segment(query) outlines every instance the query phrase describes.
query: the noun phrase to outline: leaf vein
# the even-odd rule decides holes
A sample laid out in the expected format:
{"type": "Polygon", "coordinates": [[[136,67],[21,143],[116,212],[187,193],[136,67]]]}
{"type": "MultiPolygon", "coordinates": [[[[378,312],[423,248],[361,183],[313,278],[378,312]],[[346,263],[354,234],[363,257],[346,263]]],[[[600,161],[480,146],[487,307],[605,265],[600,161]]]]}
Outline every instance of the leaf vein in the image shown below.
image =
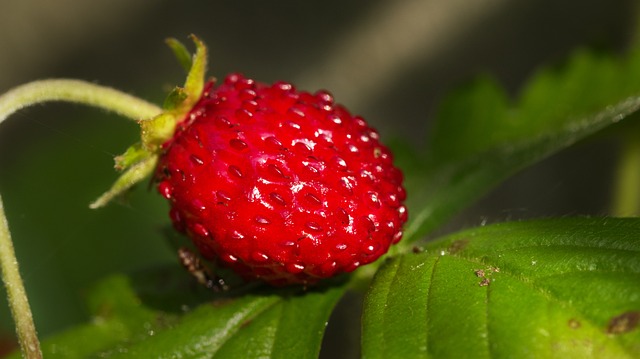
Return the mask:
{"type": "Polygon", "coordinates": [[[432,267],[428,291],[427,294],[427,298],[426,303],[427,307],[426,311],[427,319],[427,328],[424,334],[426,337],[426,350],[428,357],[431,349],[431,347],[429,344],[429,339],[430,335],[429,330],[430,327],[429,322],[430,314],[429,310],[431,306],[432,298],[433,297],[432,292],[435,274],[438,266],[442,257],[438,256],[435,261],[432,267]]]}

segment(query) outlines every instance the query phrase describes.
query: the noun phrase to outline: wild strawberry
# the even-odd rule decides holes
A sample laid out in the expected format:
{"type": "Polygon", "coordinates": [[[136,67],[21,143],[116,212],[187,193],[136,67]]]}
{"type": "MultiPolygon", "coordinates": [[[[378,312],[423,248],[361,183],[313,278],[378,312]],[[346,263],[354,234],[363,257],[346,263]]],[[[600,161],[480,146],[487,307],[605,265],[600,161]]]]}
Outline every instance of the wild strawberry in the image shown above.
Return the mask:
{"type": "Polygon", "coordinates": [[[401,172],[393,166],[390,151],[380,143],[378,133],[369,127],[361,117],[351,115],[344,107],[334,104],[332,96],[326,92],[310,93],[296,91],[292,85],[281,82],[269,86],[232,73],[217,89],[211,81],[206,85],[203,96],[181,123],[172,139],[165,143],[156,174],[159,192],[171,202],[171,217],[176,228],[186,232],[206,259],[219,261],[246,278],[260,278],[272,284],[309,283],[343,272],[349,272],[380,257],[402,236],[401,228],[406,219],[401,172]]]}
{"type": "Polygon", "coordinates": [[[188,234],[204,258],[228,266],[247,279],[259,278],[273,285],[310,284],[374,261],[402,238],[402,227],[407,218],[401,172],[393,165],[390,151],[379,142],[379,135],[361,117],[352,115],[326,92],[311,93],[299,91],[285,81],[267,85],[232,73],[217,88],[212,81],[200,87],[199,98],[193,98],[186,112],[180,99],[171,107],[183,109],[171,112],[172,126],[163,118],[156,120],[152,130],[146,131],[143,123],[143,146],[160,154],[155,174],[159,192],[171,203],[170,216],[176,228],[188,234]]]}

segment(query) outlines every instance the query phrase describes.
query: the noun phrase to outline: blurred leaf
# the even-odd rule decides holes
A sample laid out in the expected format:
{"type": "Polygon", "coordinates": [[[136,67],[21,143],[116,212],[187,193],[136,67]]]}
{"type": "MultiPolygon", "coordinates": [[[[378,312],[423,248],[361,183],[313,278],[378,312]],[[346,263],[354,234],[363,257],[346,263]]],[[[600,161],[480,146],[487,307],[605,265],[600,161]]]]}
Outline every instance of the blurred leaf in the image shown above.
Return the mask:
{"type": "Polygon", "coordinates": [[[490,149],[508,146],[542,136],[552,136],[563,130],[589,123],[585,118],[590,118],[608,108],[640,93],[640,51],[631,52],[625,59],[586,51],[577,51],[563,66],[543,68],[525,85],[518,99],[512,102],[497,83],[487,76],[481,76],[471,83],[458,89],[443,101],[438,112],[436,123],[432,129],[430,147],[428,153],[432,162],[445,163],[461,160],[490,149]]]}
{"type": "MultiPolygon", "coordinates": [[[[88,298],[89,306],[94,316],[91,323],[75,327],[52,337],[42,343],[42,349],[45,357],[72,358],[86,358],[97,352],[101,351],[141,335],[146,336],[149,330],[154,330],[161,322],[169,320],[158,313],[142,306],[132,289],[128,277],[117,275],[107,279],[96,286],[88,298]]],[[[20,358],[19,353],[15,353],[13,357],[20,358]]]]}
{"type": "Polygon", "coordinates": [[[640,104],[640,51],[635,51],[625,59],[616,59],[583,52],[578,53],[563,67],[543,70],[534,77],[524,89],[519,99],[511,103],[497,84],[487,77],[483,77],[454,93],[444,101],[436,119],[427,151],[426,168],[420,173],[410,169],[407,176],[410,221],[405,234],[405,245],[423,237],[461,209],[519,170],[563,149],[592,134],[603,129],[638,111],[640,104]]]}
{"type": "Polygon", "coordinates": [[[511,357],[516,358],[558,357],[567,358],[623,358],[640,356],[640,225],[640,219],[596,219],[581,218],[508,223],[473,229],[430,243],[423,252],[406,254],[390,260],[377,274],[366,298],[363,322],[363,358],[462,358],[471,355],[477,358],[511,357]]]}
{"type": "Polygon", "coordinates": [[[80,325],[43,341],[44,356],[48,358],[85,358],[89,357],[112,358],[192,358],[196,357],[245,358],[314,358],[318,356],[326,323],[333,308],[344,292],[343,286],[331,286],[304,291],[288,289],[278,290],[252,290],[253,294],[237,296],[231,294],[215,295],[184,280],[189,278],[180,267],[176,270],[158,270],[135,279],[122,275],[115,275],[102,282],[92,291],[88,301],[93,317],[91,323],[80,325]],[[169,298],[163,299],[168,292],[169,298]]]}
{"type": "Polygon", "coordinates": [[[435,124],[431,132],[431,142],[428,154],[432,154],[433,160],[442,163],[456,161],[492,147],[496,144],[502,143],[512,130],[507,118],[508,116],[509,99],[500,86],[490,76],[480,76],[473,81],[459,88],[443,100],[439,107],[435,124]]]}

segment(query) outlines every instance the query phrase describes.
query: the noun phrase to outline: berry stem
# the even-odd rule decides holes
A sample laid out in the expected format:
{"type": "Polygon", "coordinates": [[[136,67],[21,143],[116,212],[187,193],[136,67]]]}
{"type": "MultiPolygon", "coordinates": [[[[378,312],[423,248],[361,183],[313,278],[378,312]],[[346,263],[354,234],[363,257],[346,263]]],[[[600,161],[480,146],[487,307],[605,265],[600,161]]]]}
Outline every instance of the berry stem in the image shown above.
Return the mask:
{"type": "Polygon", "coordinates": [[[618,160],[614,182],[612,212],[613,216],[623,217],[636,216],[640,215],[640,142],[637,141],[637,134],[639,133],[636,129],[629,134],[625,134],[622,143],[618,160]]]}
{"type": "Polygon", "coordinates": [[[12,315],[16,324],[16,331],[24,358],[42,358],[39,342],[27,296],[20,273],[6,218],[1,197],[0,198],[0,265],[2,272],[2,277],[7,293],[8,300],[12,315]]]}
{"type": "Polygon", "coordinates": [[[61,79],[51,79],[31,82],[17,87],[0,96],[0,124],[12,113],[34,104],[53,101],[61,101],[77,103],[93,106],[105,109],[135,120],[142,120],[149,119],[159,114],[162,110],[157,106],[138,98],[114,89],[79,80],[61,79]]]}
{"type": "MultiPolygon", "coordinates": [[[[31,82],[17,87],[0,96],[0,124],[13,113],[23,108],[40,103],[54,101],[63,101],[88,105],[105,109],[135,120],[148,120],[161,113],[162,109],[143,100],[114,89],[79,80],[59,79],[50,79],[31,82]]],[[[9,305],[16,325],[16,331],[24,358],[41,358],[42,355],[30,307],[22,279],[19,272],[17,261],[1,199],[0,197],[0,266],[2,270],[2,279],[6,288],[9,305]]]]}

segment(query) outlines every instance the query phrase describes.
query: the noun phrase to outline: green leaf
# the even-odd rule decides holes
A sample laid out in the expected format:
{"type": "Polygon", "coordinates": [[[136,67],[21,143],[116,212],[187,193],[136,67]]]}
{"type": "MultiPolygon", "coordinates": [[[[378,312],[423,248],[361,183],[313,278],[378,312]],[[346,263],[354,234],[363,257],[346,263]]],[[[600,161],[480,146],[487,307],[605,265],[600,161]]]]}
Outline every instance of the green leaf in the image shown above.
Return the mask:
{"type": "Polygon", "coordinates": [[[423,237],[460,210],[483,195],[492,188],[519,170],[567,147],[637,112],[640,107],[640,51],[635,51],[623,59],[595,55],[587,52],[579,52],[562,67],[543,70],[533,77],[517,99],[511,101],[496,83],[487,77],[481,77],[471,84],[462,88],[443,101],[432,130],[426,157],[423,161],[423,171],[407,172],[408,201],[410,220],[402,243],[406,245],[423,237]]]}
{"type": "Polygon", "coordinates": [[[428,153],[432,153],[432,160],[440,163],[456,161],[490,148],[496,144],[502,143],[512,130],[507,118],[510,104],[507,96],[499,85],[490,77],[485,75],[477,78],[472,82],[458,88],[440,104],[436,122],[431,132],[431,145],[428,153]]]}
{"type": "MultiPolygon", "coordinates": [[[[84,358],[89,357],[93,354],[140,336],[146,336],[149,330],[154,330],[161,322],[170,322],[170,318],[142,306],[139,300],[131,289],[131,283],[127,277],[120,275],[114,275],[96,286],[88,298],[88,305],[92,311],[93,318],[92,323],[75,327],[49,338],[42,343],[42,349],[44,357],[59,358],[84,358]]],[[[13,357],[20,358],[19,353],[15,353],[13,357]]]]}
{"type": "Polygon", "coordinates": [[[290,296],[268,295],[247,295],[228,302],[224,301],[201,306],[183,317],[177,325],[127,348],[126,353],[110,357],[113,358],[145,357],[160,358],[190,357],[229,358],[317,358],[325,326],[331,311],[343,292],[340,288],[332,288],[325,292],[313,292],[290,296]]]}
{"type": "Polygon", "coordinates": [[[314,358],[318,356],[325,327],[331,311],[344,292],[344,285],[331,285],[310,290],[292,289],[277,290],[254,288],[250,294],[238,295],[230,294],[216,295],[184,279],[191,279],[180,267],[168,271],[164,270],[133,279],[123,275],[116,275],[105,280],[92,291],[88,301],[93,320],[89,323],[75,327],[43,341],[43,355],[48,358],[84,358],[89,357],[112,358],[240,358],[314,358]]]}
{"type": "Polygon", "coordinates": [[[551,136],[566,128],[590,122],[583,120],[640,93],[640,51],[636,50],[623,59],[582,50],[577,52],[562,66],[543,68],[526,84],[518,97],[511,101],[499,85],[488,76],[481,76],[471,83],[458,89],[442,102],[438,113],[436,123],[432,131],[429,152],[432,161],[440,163],[456,161],[493,148],[506,146],[540,136],[551,136]]]}
{"type": "Polygon", "coordinates": [[[368,358],[466,358],[472,353],[474,358],[536,358],[540,357],[585,358],[627,358],[640,357],[640,219],[599,219],[579,218],[507,223],[468,230],[428,244],[423,252],[406,254],[390,260],[378,272],[366,297],[363,324],[363,357],[368,358]]]}

